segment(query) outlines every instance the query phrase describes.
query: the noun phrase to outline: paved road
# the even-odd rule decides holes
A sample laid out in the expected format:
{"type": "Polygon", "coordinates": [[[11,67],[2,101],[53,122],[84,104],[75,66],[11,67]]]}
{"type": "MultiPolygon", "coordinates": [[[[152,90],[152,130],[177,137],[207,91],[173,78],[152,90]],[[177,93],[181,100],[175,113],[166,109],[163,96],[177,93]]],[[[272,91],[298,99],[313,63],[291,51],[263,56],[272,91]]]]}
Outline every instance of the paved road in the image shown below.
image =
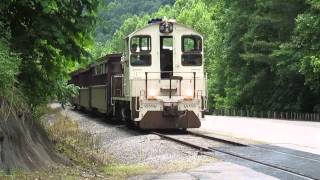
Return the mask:
{"type": "Polygon", "coordinates": [[[128,179],[134,180],[137,179],[143,179],[166,180],[170,179],[175,180],[209,180],[213,179],[226,180],[230,180],[234,179],[239,180],[269,180],[278,179],[271,176],[266,175],[255,171],[249,168],[232,163],[228,162],[215,162],[217,163],[212,163],[193,169],[183,172],[170,173],[161,175],[147,175],[132,177],[128,179]]]}
{"type": "Polygon", "coordinates": [[[291,121],[270,119],[249,118],[241,117],[212,116],[211,116],[206,116],[206,117],[202,124],[201,128],[194,131],[200,131],[206,133],[212,133],[226,136],[231,137],[238,138],[250,141],[257,141],[264,142],[270,145],[275,145],[288,148],[304,151],[317,154],[320,154],[320,122],[291,121]]]}

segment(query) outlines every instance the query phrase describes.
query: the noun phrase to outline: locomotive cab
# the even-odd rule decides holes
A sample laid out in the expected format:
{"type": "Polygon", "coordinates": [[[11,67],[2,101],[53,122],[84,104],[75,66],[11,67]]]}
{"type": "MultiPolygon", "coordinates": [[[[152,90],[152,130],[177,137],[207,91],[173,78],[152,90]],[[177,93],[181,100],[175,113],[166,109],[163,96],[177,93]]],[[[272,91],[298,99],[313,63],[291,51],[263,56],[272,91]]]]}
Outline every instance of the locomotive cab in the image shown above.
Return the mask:
{"type": "Polygon", "coordinates": [[[197,128],[201,125],[200,120],[203,116],[203,112],[207,106],[206,76],[203,69],[203,38],[201,34],[190,28],[171,20],[167,21],[158,20],[151,21],[149,25],[130,34],[125,40],[125,51],[122,58],[123,68],[123,97],[115,97],[114,100],[123,101],[117,107],[121,106],[122,112],[128,112],[126,116],[133,122],[143,129],[158,129],[197,128]],[[123,108],[124,101],[127,101],[126,109],[123,108]]]}

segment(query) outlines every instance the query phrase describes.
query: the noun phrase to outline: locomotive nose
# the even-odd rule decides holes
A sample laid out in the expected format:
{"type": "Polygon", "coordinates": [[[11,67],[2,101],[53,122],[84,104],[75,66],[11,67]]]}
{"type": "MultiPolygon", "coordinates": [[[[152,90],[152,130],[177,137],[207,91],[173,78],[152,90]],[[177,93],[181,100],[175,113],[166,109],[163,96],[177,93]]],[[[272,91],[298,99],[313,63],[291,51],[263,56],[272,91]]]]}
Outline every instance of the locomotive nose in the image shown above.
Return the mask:
{"type": "Polygon", "coordinates": [[[185,113],[184,111],[179,111],[178,107],[178,103],[165,103],[163,106],[163,116],[166,117],[177,117],[185,113]]]}
{"type": "Polygon", "coordinates": [[[178,116],[178,104],[174,103],[166,103],[168,104],[164,104],[163,107],[163,116],[169,116],[173,117],[178,116]]]}

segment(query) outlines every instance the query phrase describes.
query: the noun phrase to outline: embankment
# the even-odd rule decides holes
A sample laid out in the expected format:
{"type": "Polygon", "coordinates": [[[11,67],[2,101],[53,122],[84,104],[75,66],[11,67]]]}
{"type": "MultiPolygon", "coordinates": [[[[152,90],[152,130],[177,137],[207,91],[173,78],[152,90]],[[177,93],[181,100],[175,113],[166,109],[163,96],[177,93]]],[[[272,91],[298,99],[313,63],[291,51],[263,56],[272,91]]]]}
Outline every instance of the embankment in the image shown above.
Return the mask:
{"type": "Polygon", "coordinates": [[[3,103],[0,107],[0,169],[6,172],[11,172],[9,171],[18,169],[27,170],[35,170],[42,169],[58,165],[66,162],[65,159],[55,152],[53,145],[48,138],[47,134],[38,122],[33,119],[30,113],[21,113],[17,112],[14,108],[11,108],[3,103]]]}

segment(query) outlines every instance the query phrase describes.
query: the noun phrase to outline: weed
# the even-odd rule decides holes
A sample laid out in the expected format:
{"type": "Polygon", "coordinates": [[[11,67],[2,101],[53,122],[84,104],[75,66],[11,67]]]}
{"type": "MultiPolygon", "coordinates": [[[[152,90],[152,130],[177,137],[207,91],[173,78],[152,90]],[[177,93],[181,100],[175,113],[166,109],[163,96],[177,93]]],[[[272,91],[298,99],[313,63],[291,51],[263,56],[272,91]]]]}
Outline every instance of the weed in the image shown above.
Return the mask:
{"type": "Polygon", "coordinates": [[[109,176],[110,176],[115,179],[120,179],[131,176],[142,174],[147,172],[151,170],[151,167],[147,166],[148,165],[137,164],[133,165],[117,164],[109,164],[104,167],[104,172],[109,176]]]}
{"type": "Polygon", "coordinates": [[[105,154],[99,147],[100,142],[98,138],[95,138],[91,133],[81,131],[77,123],[72,121],[67,118],[60,115],[53,125],[48,128],[49,137],[55,145],[58,152],[66,155],[71,161],[77,165],[88,168],[89,167],[103,166],[107,162],[109,158],[105,154]]]}

